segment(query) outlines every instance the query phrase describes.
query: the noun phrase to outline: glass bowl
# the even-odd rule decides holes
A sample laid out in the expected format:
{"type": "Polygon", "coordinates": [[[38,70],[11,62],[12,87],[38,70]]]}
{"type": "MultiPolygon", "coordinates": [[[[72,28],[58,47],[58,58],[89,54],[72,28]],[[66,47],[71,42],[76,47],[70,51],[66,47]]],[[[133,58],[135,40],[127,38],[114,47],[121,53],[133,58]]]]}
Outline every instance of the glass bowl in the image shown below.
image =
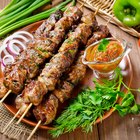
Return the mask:
{"type": "Polygon", "coordinates": [[[109,41],[108,42],[108,44],[106,46],[106,50],[104,51],[99,51],[98,48],[102,41],[102,40],[96,42],[87,47],[84,53],[83,58],[82,60],[84,64],[88,65],[88,67],[92,69],[94,73],[96,78],[101,79],[109,79],[109,80],[113,79],[115,75],[114,71],[121,61],[123,57],[127,55],[131,50],[131,44],[126,42],[125,40],[120,40],[113,38],[106,38],[105,40],[109,41]]]}

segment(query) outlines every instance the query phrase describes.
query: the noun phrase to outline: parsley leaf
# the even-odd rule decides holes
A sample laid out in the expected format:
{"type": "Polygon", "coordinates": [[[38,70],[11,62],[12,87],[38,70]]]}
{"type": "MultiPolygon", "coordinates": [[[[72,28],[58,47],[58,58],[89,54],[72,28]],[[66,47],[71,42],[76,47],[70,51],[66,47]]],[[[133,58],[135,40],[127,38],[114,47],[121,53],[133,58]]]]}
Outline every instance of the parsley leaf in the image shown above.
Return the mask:
{"type": "Polygon", "coordinates": [[[98,47],[98,51],[105,51],[108,44],[109,44],[109,40],[105,38],[103,39],[102,39],[98,47]]]}

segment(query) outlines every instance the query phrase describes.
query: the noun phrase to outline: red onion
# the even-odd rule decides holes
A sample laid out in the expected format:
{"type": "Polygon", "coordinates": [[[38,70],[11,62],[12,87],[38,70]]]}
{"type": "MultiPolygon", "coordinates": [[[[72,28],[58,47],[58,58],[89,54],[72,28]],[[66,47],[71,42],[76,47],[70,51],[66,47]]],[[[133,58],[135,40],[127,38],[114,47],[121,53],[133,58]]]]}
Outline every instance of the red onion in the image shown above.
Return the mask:
{"type": "Polygon", "coordinates": [[[11,55],[5,55],[2,60],[2,61],[3,66],[7,66],[5,65],[10,64],[14,62],[14,57],[11,55]]]}
{"type": "Polygon", "coordinates": [[[8,37],[4,40],[3,44],[0,48],[0,61],[2,66],[5,67],[6,64],[13,63],[14,61],[14,57],[17,55],[19,55],[21,50],[25,50],[26,48],[26,44],[29,40],[33,39],[33,35],[28,32],[24,31],[19,31],[17,32],[16,32],[12,35],[8,37]],[[5,56],[2,56],[3,55],[5,56]]]}

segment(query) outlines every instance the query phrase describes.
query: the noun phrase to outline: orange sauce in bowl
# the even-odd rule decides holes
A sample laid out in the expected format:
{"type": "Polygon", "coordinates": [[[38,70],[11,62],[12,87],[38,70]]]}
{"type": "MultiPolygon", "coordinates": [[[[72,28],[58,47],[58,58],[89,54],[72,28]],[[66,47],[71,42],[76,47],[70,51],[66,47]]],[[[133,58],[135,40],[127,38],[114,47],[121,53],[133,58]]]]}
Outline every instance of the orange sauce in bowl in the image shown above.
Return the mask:
{"type": "Polygon", "coordinates": [[[121,44],[117,41],[110,41],[108,45],[106,47],[105,51],[99,51],[98,48],[99,44],[95,45],[96,46],[91,46],[87,51],[86,60],[89,62],[94,62],[94,64],[88,64],[91,69],[94,69],[102,73],[106,73],[112,71],[117,67],[120,62],[122,58],[116,59],[117,58],[122,54],[124,50],[121,44]]]}

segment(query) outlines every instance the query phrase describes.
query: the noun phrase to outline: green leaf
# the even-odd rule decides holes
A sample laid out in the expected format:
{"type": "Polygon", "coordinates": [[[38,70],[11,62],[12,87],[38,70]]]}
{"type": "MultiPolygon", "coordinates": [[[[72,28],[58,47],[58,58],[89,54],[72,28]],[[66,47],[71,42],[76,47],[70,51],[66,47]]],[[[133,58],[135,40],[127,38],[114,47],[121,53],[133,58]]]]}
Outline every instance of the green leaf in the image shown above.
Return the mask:
{"type": "Polygon", "coordinates": [[[123,98],[125,96],[124,92],[118,91],[117,94],[121,97],[123,98]]]}
{"type": "Polygon", "coordinates": [[[75,6],[76,4],[76,0],[72,0],[72,6],[75,6]]]}
{"type": "Polygon", "coordinates": [[[102,39],[98,47],[98,51],[105,51],[108,44],[109,44],[109,40],[105,38],[103,39],[102,39]]]}
{"type": "Polygon", "coordinates": [[[123,117],[124,116],[129,113],[130,108],[121,106],[122,105],[116,104],[115,107],[116,110],[118,111],[119,115],[123,117]]]}
{"type": "Polygon", "coordinates": [[[70,109],[73,110],[81,110],[83,107],[83,105],[77,102],[74,104],[73,103],[71,107],[70,105],[70,109]]]}
{"type": "Polygon", "coordinates": [[[99,96],[101,95],[93,94],[89,96],[89,99],[92,99],[89,101],[91,101],[93,105],[97,105],[101,103],[102,102],[102,98],[99,96]]]}
{"type": "Polygon", "coordinates": [[[134,104],[131,108],[131,113],[135,114],[139,113],[139,109],[137,104],[134,104]]]}
{"type": "Polygon", "coordinates": [[[84,110],[86,111],[82,111],[87,115],[90,116],[92,113],[92,111],[88,110],[84,110]]]}
{"type": "Polygon", "coordinates": [[[129,93],[125,95],[122,101],[122,104],[120,105],[125,106],[130,106],[134,101],[134,95],[131,93],[129,93]]]}

